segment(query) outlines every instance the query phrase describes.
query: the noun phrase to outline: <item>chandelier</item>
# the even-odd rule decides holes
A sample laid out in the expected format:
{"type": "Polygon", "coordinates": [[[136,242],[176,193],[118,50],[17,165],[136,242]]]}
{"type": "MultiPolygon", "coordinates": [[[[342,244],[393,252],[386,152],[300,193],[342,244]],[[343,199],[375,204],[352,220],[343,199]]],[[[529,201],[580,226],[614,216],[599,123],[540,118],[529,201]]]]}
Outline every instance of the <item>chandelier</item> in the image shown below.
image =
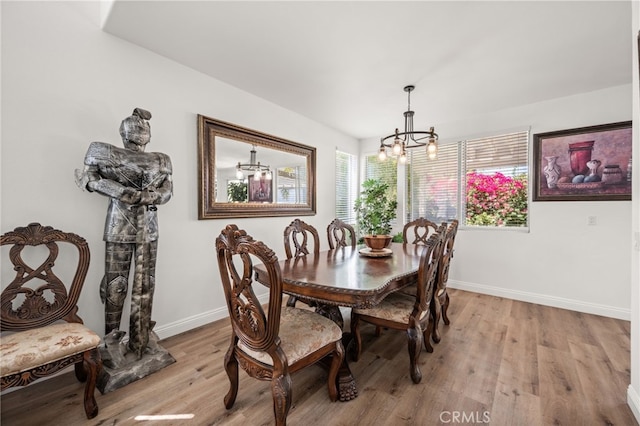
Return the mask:
{"type": "Polygon", "coordinates": [[[258,161],[256,161],[256,152],[254,144],[250,152],[250,158],[249,163],[244,163],[238,162],[236,169],[236,175],[237,179],[243,179],[244,177],[243,171],[247,171],[254,172],[253,179],[258,182],[263,175],[268,180],[272,180],[272,174],[268,165],[263,165],[258,161]]]}
{"type": "Polygon", "coordinates": [[[386,148],[390,148],[393,156],[398,157],[400,163],[406,163],[406,153],[407,149],[422,147],[426,147],[428,158],[432,160],[437,158],[437,144],[438,136],[432,127],[427,131],[416,131],[413,127],[413,120],[414,112],[410,107],[410,94],[416,87],[412,85],[404,86],[404,90],[408,95],[408,107],[404,114],[405,121],[404,132],[400,132],[397,127],[395,133],[381,139],[379,151],[379,159],[383,161],[387,158],[386,148]]]}

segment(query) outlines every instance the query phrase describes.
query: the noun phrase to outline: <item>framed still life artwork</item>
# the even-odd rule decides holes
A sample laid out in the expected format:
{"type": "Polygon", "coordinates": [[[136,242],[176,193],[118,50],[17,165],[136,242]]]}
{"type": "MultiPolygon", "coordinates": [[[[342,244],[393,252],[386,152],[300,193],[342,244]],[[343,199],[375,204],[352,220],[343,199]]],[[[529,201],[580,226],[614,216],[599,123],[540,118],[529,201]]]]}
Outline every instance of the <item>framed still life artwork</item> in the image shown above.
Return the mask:
{"type": "Polygon", "coordinates": [[[258,180],[254,179],[254,175],[248,175],[249,191],[248,198],[249,202],[258,202],[271,203],[273,202],[272,185],[272,180],[266,178],[264,174],[261,174],[258,180]]]}
{"type": "Polygon", "coordinates": [[[631,121],[543,133],[534,134],[533,141],[534,152],[533,201],[586,201],[631,200],[632,152],[632,132],[631,121]]]}

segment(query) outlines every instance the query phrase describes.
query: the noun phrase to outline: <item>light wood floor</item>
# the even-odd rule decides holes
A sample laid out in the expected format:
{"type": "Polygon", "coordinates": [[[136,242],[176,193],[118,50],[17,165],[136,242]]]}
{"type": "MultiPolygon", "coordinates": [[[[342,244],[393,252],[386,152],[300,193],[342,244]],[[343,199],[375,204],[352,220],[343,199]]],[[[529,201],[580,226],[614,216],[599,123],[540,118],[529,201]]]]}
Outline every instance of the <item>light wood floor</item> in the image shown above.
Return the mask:
{"type": "MultiPolygon", "coordinates": [[[[405,333],[388,330],[376,338],[372,326],[363,327],[363,353],[360,362],[350,364],[357,380],[359,397],[349,402],[329,402],[325,384],[325,371],[314,365],[293,375],[293,403],[287,422],[292,425],[435,425],[439,424],[546,425],[638,425],[625,401],[630,377],[630,326],[628,322],[451,289],[450,326],[442,326],[442,341],[432,354],[422,352],[420,360],[423,377],[421,384],[413,385],[410,375],[405,333]]],[[[94,419],[87,422],[81,404],[83,386],[76,381],[72,372],[1,396],[1,425],[141,425],[134,417],[142,415],[193,414],[192,420],[170,420],[146,422],[161,425],[267,425],[273,423],[272,404],[269,383],[251,379],[241,370],[239,395],[232,410],[224,409],[223,398],[228,389],[228,380],[222,365],[230,334],[230,326],[226,319],[162,341],[162,345],[177,359],[176,363],[146,378],[105,395],[96,394],[101,413],[94,419]]]]}

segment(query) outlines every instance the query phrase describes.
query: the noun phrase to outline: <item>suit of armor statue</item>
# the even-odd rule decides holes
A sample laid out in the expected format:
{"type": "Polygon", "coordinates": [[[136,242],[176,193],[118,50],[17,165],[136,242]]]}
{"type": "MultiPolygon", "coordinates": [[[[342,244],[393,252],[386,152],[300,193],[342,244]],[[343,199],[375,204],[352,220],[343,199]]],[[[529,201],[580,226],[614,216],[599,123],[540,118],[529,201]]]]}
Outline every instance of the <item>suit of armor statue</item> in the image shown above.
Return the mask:
{"type": "Polygon", "coordinates": [[[106,243],[105,272],[100,288],[100,295],[105,307],[105,334],[119,329],[124,305],[128,290],[129,274],[132,258],[135,264],[131,300],[129,348],[140,360],[149,341],[149,335],[155,322],[151,321],[152,302],[155,285],[155,270],[158,234],[157,205],[167,203],[172,195],[172,168],[170,158],[162,153],[145,153],[144,149],[150,138],[150,112],[136,108],[131,116],[124,119],[120,127],[120,132],[125,148],[121,148],[102,142],[92,142],[85,156],[84,169],[78,178],[80,186],[92,192],[96,192],[110,198],[104,229],[104,239],[106,243]]]}

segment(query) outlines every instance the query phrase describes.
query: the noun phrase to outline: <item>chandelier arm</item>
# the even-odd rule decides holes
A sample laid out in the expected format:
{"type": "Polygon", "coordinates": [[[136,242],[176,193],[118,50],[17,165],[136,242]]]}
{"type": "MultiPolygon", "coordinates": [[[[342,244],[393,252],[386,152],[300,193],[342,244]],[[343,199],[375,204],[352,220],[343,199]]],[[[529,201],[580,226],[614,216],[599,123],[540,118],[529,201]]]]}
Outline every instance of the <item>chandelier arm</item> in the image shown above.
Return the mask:
{"type": "MultiPolygon", "coordinates": [[[[435,133],[427,131],[414,131],[412,132],[398,132],[397,135],[400,136],[404,136],[425,135],[419,138],[410,138],[412,140],[420,145],[425,145],[429,142],[423,142],[421,141],[428,138],[432,138],[438,141],[438,135],[435,133]]],[[[381,146],[391,147],[393,143],[384,143],[388,140],[396,137],[396,133],[395,133],[381,139],[381,146]]],[[[406,144],[406,137],[404,141],[406,144]]]]}
{"type": "Polygon", "coordinates": [[[271,166],[267,166],[259,164],[241,164],[239,163],[235,168],[247,171],[269,171],[271,166]]]}

